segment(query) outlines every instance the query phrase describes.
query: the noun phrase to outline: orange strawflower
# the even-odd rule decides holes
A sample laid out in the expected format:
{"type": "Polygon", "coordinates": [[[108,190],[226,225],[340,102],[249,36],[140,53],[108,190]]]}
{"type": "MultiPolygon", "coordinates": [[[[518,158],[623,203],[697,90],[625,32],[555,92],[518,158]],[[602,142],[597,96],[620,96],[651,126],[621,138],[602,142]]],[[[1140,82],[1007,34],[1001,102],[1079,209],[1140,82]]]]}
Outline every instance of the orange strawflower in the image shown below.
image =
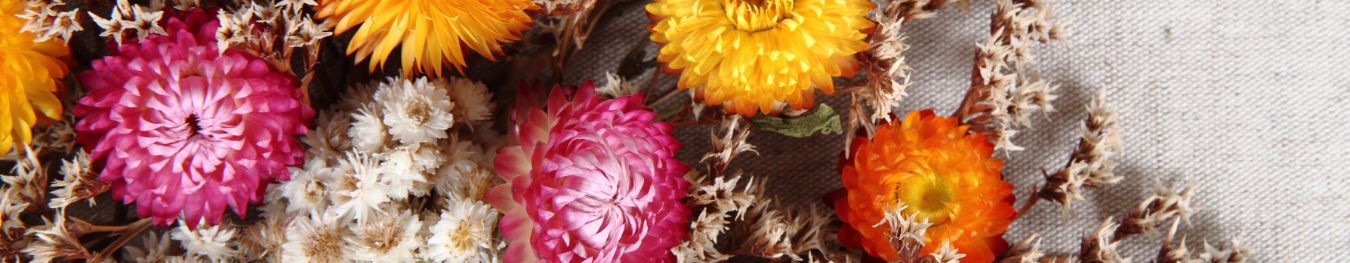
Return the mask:
{"type": "Polygon", "coordinates": [[[858,138],[851,143],[849,159],[841,157],[840,168],[844,188],[827,197],[844,223],[838,238],[847,245],[861,248],[874,257],[890,260],[900,257],[889,242],[886,230],[890,226],[882,223],[885,210],[902,204],[907,206],[905,214],[917,213],[920,219],[926,218],[931,224],[924,236],[923,255],[936,251],[945,240],[966,256],[964,262],[990,262],[1009,248],[1002,236],[1014,217],[1012,186],[1001,179],[1002,160],[991,157],[994,148],[982,135],[969,132],[969,126],[959,125],[956,119],[937,116],[930,110],[909,112],[900,123],[892,122],[879,125],[872,139],[858,138]]]}

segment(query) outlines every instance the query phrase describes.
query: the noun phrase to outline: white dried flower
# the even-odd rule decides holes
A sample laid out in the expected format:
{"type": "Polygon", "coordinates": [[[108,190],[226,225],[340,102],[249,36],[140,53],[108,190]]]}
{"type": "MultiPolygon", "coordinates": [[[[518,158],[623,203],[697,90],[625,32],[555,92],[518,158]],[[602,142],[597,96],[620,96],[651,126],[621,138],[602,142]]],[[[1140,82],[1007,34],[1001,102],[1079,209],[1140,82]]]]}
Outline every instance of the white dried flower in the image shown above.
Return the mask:
{"type": "Polygon", "coordinates": [[[492,185],[492,180],[495,176],[488,168],[483,167],[481,158],[484,158],[485,151],[474,142],[462,140],[452,137],[451,143],[443,145],[443,154],[448,155],[448,160],[438,169],[435,181],[437,190],[448,195],[470,200],[483,200],[488,190],[492,185]]]}
{"type": "Polygon", "coordinates": [[[152,34],[167,35],[167,32],[157,23],[163,18],[163,10],[157,10],[152,12],[146,10],[155,10],[153,9],[145,8],[140,5],[135,5],[131,7],[131,16],[132,20],[122,20],[123,27],[136,30],[137,35],[139,39],[144,39],[148,37],[152,34]]]}
{"type": "Polygon", "coordinates": [[[943,241],[943,242],[939,249],[930,254],[930,255],[935,262],[944,263],[958,263],[966,256],[961,253],[951,246],[949,241],[943,241]]]}
{"type": "Polygon", "coordinates": [[[381,116],[384,115],[380,108],[372,105],[367,105],[350,114],[354,120],[348,134],[352,139],[351,144],[354,149],[369,153],[381,152],[386,145],[386,139],[388,132],[387,126],[385,125],[381,116]]]}
{"type": "Polygon", "coordinates": [[[493,234],[498,215],[497,211],[486,204],[473,200],[463,200],[456,198],[451,198],[450,203],[440,215],[438,222],[431,229],[431,237],[428,241],[428,247],[424,254],[426,259],[438,262],[492,262],[496,261],[493,244],[493,234]]]}
{"type": "Polygon", "coordinates": [[[612,72],[605,72],[605,82],[601,85],[595,87],[596,92],[610,97],[615,98],[638,94],[641,88],[625,80],[612,72]]]}
{"type": "Polygon", "coordinates": [[[54,197],[49,201],[48,206],[53,209],[64,208],[71,204],[83,200],[89,200],[90,207],[96,204],[94,197],[110,189],[111,184],[97,179],[96,175],[91,170],[90,161],[87,153],[83,151],[79,151],[76,156],[69,160],[64,160],[60,173],[62,177],[61,179],[53,182],[51,192],[54,197]]]}
{"type": "Polygon", "coordinates": [[[224,10],[217,12],[217,19],[219,23],[216,34],[218,52],[222,54],[232,45],[242,44],[246,42],[252,28],[251,24],[253,12],[246,10],[240,10],[236,12],[225,11],[224,10]]]}
{"type": "Polygon", "coordinates": [[[300,19],[293,19],[294,22],[290,25],[287,34],[287,42],[289,47],[297,48],[300,47],[317,47],[320,41],[325,38],[332,36],[332,32],[317,24],[307,16],[300,19]]]}
{"type": "Polygon", "coordinates": [[[377,213],[382,213],[384,204],[391,201],[387,193],[389,186],[380,182],[381,173],[378,166],[379,162],[368,154],[356,152],[349,152],[347,156],[341,163],[345,174],[337,179],[336,192],[331,195],[334,199],[335,210],[330,210],[340,215],[351,215],[355,219],[359,221],[367,220],[377,213]]]}
{"type": "Polygon", "coordinates": [[[50,262],[56,259],[63,258],[88,258],[93,256],[80,242],[78,237],[81,233],[72,233],[70,228],[66,225],[65,209],[60,209],[54,217],[56,222],[48,221],[48,218],[43,218],[45,224],[28,230],[27,234],[37,238],[22,249],[22,252],[32,257],[32,262],[50,262]]]}
{"type": "Polygon", "coordinates": [[[316,213],[293,221],[286,229],[287,240],[282,246],[281,262],[346,262],[351,260],[345,249],[346,242],[344,236],[350,234],[348,228],[341,226],[334,215],[316,213]]]}
{"type": "Polygon", "coordinates": [[[92,12],[88,12],[88,14],[103,31],[100,33],[100,37],[112,37],[116,43],[121,44],[122,42],[122,38],[127,28],[123,26],[123,17],[121,13],[116,11],[111,13],[109,18],[105,19],[92,12]]]}
{"type": "Polygon", "coordinates": [[[484,84],[465,78],[454,77],[450,79],[448,84],[442,85],[449,89],[449,95],[454,103],[454,107],[451,111],[457,122],[466,123],[490,120],[492,117],[492,111],[495,107],[495,103],[491,99],[492,95],[484,84]]]}
{"type": "Polygon", "coordinates": [[[239,251],[235,247],[234,238],[236,231],[231,227],[223,224],[207,227],[203,224],[199,224],[196,230],[188,228],[187,223],[180,220],[178,227],[173,230],[171,237],[182,245],[189,255],[201,256],[216,262],[230,262],[240,257],[239,251]]]}
{"type": "Polygon", "coordinates": [[[432,184],[428,182],[428,175],[434,172],[443,161],[436,148],[422,145],[405,145],[393,149],[381,155],[383,161],[380,165],[380,183],[388,185],[387,193],[390,198],[396,200],[404,200],[411,196],[423,196],[430,192],[432,184]]]}
{"type": "Polygon", "coordinates": [[[1133,211],[1123,220],[1115,235],[1122,236],[1143,233],[1153,233],[1158,225],[1173,219],[1180,219],[1184,221],[1189,221],[1189,217],[1200,208],[1192,204],[1191,200],[1194,196],[1195,188],[1194,184],[1188,184],[1175,191],[1172,187],[1164,186],[1160,183],[1156,183],[1153,192],[1137,205],[1133,211]]]}
{"type": "Polygon", "coordinates": [[[349,137],[349,131],[352,127],[352,119],[348,114],[340,113],[333,111],[326,111],[318,115],[315,121],[316,128],[310,131],[302,138],[302,142],[306,145],[306,154],[307,162],[312,162],[315,160],[324,161],[335,160],[343,157],[343,152],[349,150],[352,146],[351,137],[349,137]]]}
{"type": "Polygon", "coordinates": [[[62,12],[56,16],[54,21],[50,28],[44,35],[51,37],[55,37],[58,36],[63,42],[68,43],[75,32],[82,31],[83,28],[80,24],[78,10],[69,10],[71,11],[62,12]]]}
{"type": "Polygon", "coordinates": [[[285,211],[291,213],[306,211],[321,210],[327,209],[329,200],[328,194],[332,191],[325,182],[330,180],[324,177],[331,175],[330,168],[324,167],[320,161],[306,162],[306,169],[292,168],[292,175],[289,181],[281,182],[275,189],[280,192],[278,194],[286,199],[285,211]]]}
{"type": "Polygon", "coordinates": [[[147,233],[141,237],[142,246],[125,246],[123,252],[124,258],[132,259],[139,263],[148,263],[165,262],[170,255],[173,244],[169,231],[158,235],[152,233],[147,233]]]}
{"type": "Polygon", "coordinates": [[[454,106],[445,90],[430,83],[427,78],[423,77],[416,81],[391,78],[385,83],[381,83],[375,94],[375,101],[382,106],[384,123],[389,126],[389,132],[394,138],[407,145],[426,143],[447,137],[446,131],[450,128],[455,118],[450,112],[454,106]]]}
{"type": "Polygon", "coordinates": [[[901,255],[915,255],[923,248],[925,231],[932,225],[926,217],[922,218],[921,221],[917,212],[906,215],[905,212],[907,206],[903,204],[897,203],[890,209],[884,210],[883,219],[872,227],[878,227],[884,224],[889,226],[888,234],[892,247],[901,255]]]}
{"type": "Polygon", "coordinates": [[[1039,249],[1039,241],[1036,234],[1031,235],[1010,249],[1006,257],[999,261],[999,263],[1033,263],[1040,262],[1040,258],[1045,255],[1039,249]]]}
{"type": "Polygon", "coordinates": [[[17,193],[13,187],[6,187],[0,190],[0,234],[7,235],[6,239],[17,239],[21,237],[8,236],[12,230],[22,230],[26,227],[21,218],[23,212],[30,204],[20,200],[17,193]]]}
{"type": "Polygon", "coordinates": [[[418,217],[405,211],[398,211],[373,218],[359,225],[354,232],[354,236],[347,238],[348,245],[346,253],[350,254],[352,259],[361,262],[414,262],[417,258],[416,250],[425,244],[423,237],[418,234],[422,231],[422,223],[418,217]]]}
{"type": "Polygon", "coordinates": [[[1088,262],[1115,263],[1127,263],[1131,262],[1129,258],[1122,257],[1117,250],[1119,243],[1114,237],[1114,233],[1119,225],[1112,223],[1112,218],[1108,217],[1101,224],[1092,234],[1083,238],[1080,248],[1080,256],[1083,261],[1088,262]]]}

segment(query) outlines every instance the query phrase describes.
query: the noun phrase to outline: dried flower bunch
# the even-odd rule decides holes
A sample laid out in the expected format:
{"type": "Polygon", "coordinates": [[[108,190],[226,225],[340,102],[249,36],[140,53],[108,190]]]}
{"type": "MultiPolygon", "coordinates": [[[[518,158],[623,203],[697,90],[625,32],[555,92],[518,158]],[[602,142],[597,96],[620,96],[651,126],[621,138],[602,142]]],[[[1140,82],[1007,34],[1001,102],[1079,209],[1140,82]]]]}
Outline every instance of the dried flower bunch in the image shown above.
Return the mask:
{"type": "Polygon", "coordinates": [[[1126,214],[1106,218],[1080,240],[1078,252],[1042,251],[1035,234],[1010,244],[1004,233],[1041,200],[1054,201],[1067,214],[1093,190],[1131,179],[1114,168],[1124,145],[1121,124],[1105,89],[1094,96],[1064,166],[1044,172],[1035,186],[1014,186],[1002,170],[1019,149],[1013,135],[1031,131],[1034,114],[1052,112],[1061,88],[1037,74],[1034,48],[1068,36],[1045,0],[995,0],[988,39],[970,48],[975,57],[966,96],[951,114],[899,108],[916,70],[905,58],[909,50],[906,22],[933,17],[950,3],[969,9],[963,0],[653,0],[630,5],[618,0],[366,0],[148,1],[0,0],[0,217],[0,260],[28,262],[760,262],[1131,262],[1118,251],[1130,236],[1161,236],[1157,262],[1246,262],[1253,253],[1237,242],[1191,249],[1179,228],[1200,210],[1196,185],[1158,186],[1126,214]],[[824,133],[844,133],[846,150],[837,154],[840,189],[809,204],[783,203],[766,186],[771,179],[743,172],[745,154],[759,154],[749,138],[760,131],[802,138],[824,133]],[[560,83],[609,9],[641,7],[652,20],[642,46],[629,52],[602,85],[560,83]],[[693,167],[680,159],[676,127],[711,127],[710,148],[693,167]],[[831,93],[846,92],[849,105],[839,111],[815,101],[816,92],[831,93]],[[663,72],[679,75],[674,87],[657,87],[663,72]],[[1013,198],[1016,187],[1032,189],[1024,199],[1013,198]],[[646,73],[646,86],[632,81],[646,73]]]}

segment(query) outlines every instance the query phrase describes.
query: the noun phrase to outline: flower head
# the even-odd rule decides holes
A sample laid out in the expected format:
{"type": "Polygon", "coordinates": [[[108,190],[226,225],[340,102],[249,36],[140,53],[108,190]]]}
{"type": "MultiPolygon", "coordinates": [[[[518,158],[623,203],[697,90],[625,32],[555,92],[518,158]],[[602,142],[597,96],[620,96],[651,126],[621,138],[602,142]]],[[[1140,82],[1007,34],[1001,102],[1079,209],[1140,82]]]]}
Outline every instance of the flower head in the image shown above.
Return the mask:
{"type": "Polygon", "coordinates": [[[694,88],[696,96],[709,105],[722,105],[726,112],[752,116],[758,112],[770,114],[782,111],[785,105],[798,110],[814,106],[814,89],[819,88],[829,94],[834,88],[832,77],[852,75],[858,66],[854,54],[867,48],[864,38],[875,24],[865,17],[874,4],[867,0],[658,0],[645,7],[653,19],[651,40],[663,45],[657,58],[671,71],[681,71],[679,88],[694,88]]]}
{"type": "Polygon", "coordinates": [[[153,218],[157,224],[169,224],[181,215],[193,227],[202,219],[213,225],[219,222],[226,207],[243,216],[248,204],[261,200],[268,183],[289,178],[287,167],[301,164],[304,153],[296,136],[307,132],[306,124],[314,113],[301,99],[301,93],[293,76],[276,71],[261,59],[233,50],[218,52],[213,37],[218,23],[210,12],[198,9],[178,14],[160,21],[169,35],[152,35],[135,43],[121,44],[112,55],[92,62],[92,69],[81,73],[80,78],[87,92],[72,112],[83,119],[76,124],[78,142],[88,148],[95,165],[103,167],[99,179],[112,182],[113,195],[126,203],[136,203],[139,216],[153,218]]]}
{"type": "Polygon", "coordinates": [[[511,134],[519,145],[502,148],[496,156],[496,171],[507,182],[492,189],[488,198],[491,204],[505,215],[500,224],[504,239],[510,242],[504,262],[669,262],[675,260],[670,250],[685,236],[689,211],[679,199],[683,197],[689,184],[683,177],[688,168],[673,157],[680,144],[671,136],[671,125],[652,121],[657,115],[642,106],[642,96],[636,95],[607,100],[597,96],[591,83],[586,82],[570,96],[561,88],[554,88],[548,98],[547,109],[539,109],[528,104],[528,87],[516,111],[511,134]]]}
{"type": "Polygon", "coordinates": [[[531,0],[448,0],[436,1],[414,0],[318,0],[316,17],[322,19],[336,19],[336,34],[341,34],[360,25],[347,48],[347,54],[356,54],[358,62],[370,57],[370,71],[384,64],[396,47],[401,47],[400,59],[403,75],[411,75],[416,72],[424,72],[436,77],[440,74],[443,61],[448,61],[455,69],[460,70],[466,65],[464,46],[483,56],[493,60],[493,53],[502,53],[501,44],[519,39],[520,32],[528,28],[531,20],[526,11],[536,7],[531,0]]]}
{"type": "Polygon", "coordinates": [[[382,105],[383,123],[389,126],[388,132],[402,143],[411,145],[430,142],[447,136],[446,130],[450,128],[454,120],[453,116],[450,111],[454,105],[445,89],[430,82],[424,77],[415,81],[390,78],[387,83],[381,83],[374,95],[375,101],[382,105]]]}
{"type": "Polygon", "coordinates": [[[494,250],[492,235],[497,219],[498,213],[486,204],[476,201],[453,198],[445,211],[441,212],[439,221],[431,228],[431,235],[426,253],[426,258],[439,262],[493,262],[494,250]]]}
{"type": "Polygon", "coordinates": [[[858,138],[852,142],[849,158],[841,158],[840,167],[844,189],[827,197],[844,223],[838,238],[847,245],[861,248],[872,256],[889,260],[899,257],[886,235],[888,224],[882,224],[887,209],[902,204],[908,206],[903,213],[915,214],[931,223],[924,235],[922,254],[934,253],[947,241],[971,262],[990,262],[1009,247],[1002,235],[1015,215],[1012,205],[1012,186],[1002,180],[1000,172],[1003,162],[991,156],[993,147],[982,135],[968,133],[968,126],[958,126],[956,119],[935,116],[931,110],[911,112],[899,123],[893,122],[879,126],[872,139],[858,138]]]}
{"type": "Polygon", "coordinates": [[[63,107],[55,93],[61,90],[60,79],[68,73],[63,60],[71,53],[59,39],[49,39],[39,42],[34,41],[37,36],[33,33],[21,31],[26,21],[18,16],[24,11],[27,1],[13,0],[0,0],[0,73],[0,101],[0,121],[0,155],[6,154],[17,145],[26,145],[32,139],[31,128],[40,121],[60,119],[63,107]]]}

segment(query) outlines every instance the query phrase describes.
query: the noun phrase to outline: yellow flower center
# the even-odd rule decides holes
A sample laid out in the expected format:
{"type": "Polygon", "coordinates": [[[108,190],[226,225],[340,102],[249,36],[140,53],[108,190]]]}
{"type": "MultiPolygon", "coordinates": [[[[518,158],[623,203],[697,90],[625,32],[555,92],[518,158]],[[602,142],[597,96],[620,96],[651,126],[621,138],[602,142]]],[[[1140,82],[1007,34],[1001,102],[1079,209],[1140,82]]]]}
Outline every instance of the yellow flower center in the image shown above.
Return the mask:
{"type": "Polygon", "coordinates": [[[795,0],[723,0],[724,11],[727,17],[737,29],[749,32],[756,32],[774,28],[793,8],[795,0]]]}
{"type": "Polygon", "coordinates": [[[956,198],[953,183],[935,174],[917,174],[909,177],[897,190],[900,200],[904,202],[910,212],[917,212],[921,217],[926,218],[932,223],[936,224],[945,222],[954,211],[956,204],[956,198]]]}

